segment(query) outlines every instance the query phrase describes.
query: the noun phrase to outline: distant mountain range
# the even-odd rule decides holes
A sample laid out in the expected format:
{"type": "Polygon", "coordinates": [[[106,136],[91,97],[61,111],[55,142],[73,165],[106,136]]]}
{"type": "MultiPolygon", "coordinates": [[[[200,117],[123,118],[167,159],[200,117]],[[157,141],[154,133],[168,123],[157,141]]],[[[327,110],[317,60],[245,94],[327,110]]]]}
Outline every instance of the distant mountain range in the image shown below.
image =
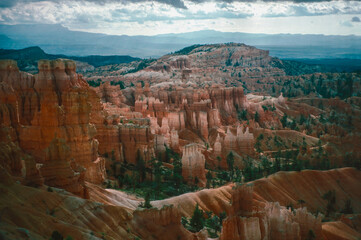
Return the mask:
{"type": "MultiPolygon", "coordinates": [[[[17,61],[20,70],[33,72],[34,70],[37,71],[37,61],[41,59],[52,59],[63,58],[70,59],[96,67],[107,65],[115,64],[128,63],[134,61],[140,60],[139,58],[135,58],[128,56],[121,56],[117,55],[105,56],[94,55],[88,56],[72,56],[48,54],[43,51],[40,47],[30,47],[18,50],[14,50],[0,49],[0,59],[12,59],[17,61]]],[[[81,65],[79,62],[77,65],[81,65]]]]}
{"type": "Polygon", "coordinates": [[[143,58],[154,57],[158,57],[168,53],[176,51],[190,45],[197,44],[223,43],[230,42],[244,43],[263,49],[270,50],[270,55],[284,59],[292,59],[305,58],[309,59],[332,58],[338,58],[361,59],[361,36],[336,36],[314,35],[288,34],[259,34],[220,32],[207,30],[187,33],[175,34],[167,34],[151,36],[144,36],[110,35],[77,31],[72,31],[60,25],[44,24],[38,24],[24,25],[0,25],[0,48],[7,49],[19,49],[34,46],[38,46],[48,53],[53,54],[62,54],[72,56],[103,55],[128,55],[143,58]]]}

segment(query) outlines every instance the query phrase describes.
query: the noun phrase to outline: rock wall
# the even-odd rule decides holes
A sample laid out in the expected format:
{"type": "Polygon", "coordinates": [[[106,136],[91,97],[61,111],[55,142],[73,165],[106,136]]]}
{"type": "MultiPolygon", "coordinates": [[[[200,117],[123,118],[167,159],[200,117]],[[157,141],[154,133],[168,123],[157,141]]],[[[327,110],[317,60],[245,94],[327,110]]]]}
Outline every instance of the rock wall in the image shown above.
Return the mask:
{"type": "Polygon", "coordinates": [[[71,61],[58,59],[60,60],[49,61],[45,60],[39,61],[39,73],[33,76],[19,71],[15,61],[0,61],[0,83],[3,90],[12,93],[12,98],[7,94],[2,95],[1,102],[1,111],[4,112],[1,122],[2,131],[8,130],[12,140],[16,140],[23,151],[32,156],[37,163],[45,163],[55,158],[48,158],[46,150],[54,139],[64,139],[66,144],[70,149],[67,160],[73,159],[78,165],[86,169],[84,176],[84,180],[96,183],[101,183],[104,179],[105,175],[104,160],[98,157],[98,141],[94,138],[96,131],[94,126],[90,123],[93,98],[97,97],[94,91],[90,89],[87,83],[75,71],[75,63],[71,61]]]}

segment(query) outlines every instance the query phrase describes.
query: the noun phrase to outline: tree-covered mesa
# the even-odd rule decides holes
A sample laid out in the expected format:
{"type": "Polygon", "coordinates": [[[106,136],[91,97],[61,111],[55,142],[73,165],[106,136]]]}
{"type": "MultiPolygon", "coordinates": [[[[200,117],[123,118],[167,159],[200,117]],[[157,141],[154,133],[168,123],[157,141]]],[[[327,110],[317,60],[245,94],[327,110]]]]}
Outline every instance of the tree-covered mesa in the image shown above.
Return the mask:
{"type": "Polygon", "coordinates": [[[348,98],[354,96],[361,96],[361,93],[358,88],[359,84],[361,80],[361,74],[357,72],[353,73],[316,73],[310,74],[291,77],[287,79],[276,79],[275,85],[279,85],[268,93],[278,95],[282,92],[285,97],[297,97],[311,94],[315,94],[322,98],[331,98],[338,97],[342,99],[348,98]]]}

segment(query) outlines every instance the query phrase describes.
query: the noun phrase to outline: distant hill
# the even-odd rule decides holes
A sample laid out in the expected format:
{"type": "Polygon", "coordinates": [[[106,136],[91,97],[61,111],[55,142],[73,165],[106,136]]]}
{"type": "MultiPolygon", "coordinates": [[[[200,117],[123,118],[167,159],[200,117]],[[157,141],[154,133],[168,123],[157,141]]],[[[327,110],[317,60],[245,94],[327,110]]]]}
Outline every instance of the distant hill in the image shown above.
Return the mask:
{"type": "Polygon", "coordinates": [[[270,55],[280,58],[290,58],[294,59],[303,58],[313,59],[330,58],[340,58],[361,59],[361,37],[352,35],[348,36],[331,36],[311,34],[258,34],[234,32],[221,32],[208,30],[177,34],[166,34],[151,36],[144,36],[110,35],[77,31],[72,31],[58,24],[35,24],[29,25],[21,24],[19,25],[0,25],[0,48],[8,48],[19,49],[32,46],[39,46],[48,53],[53,54],[63,54],[73,56],[100,55],[128,55],[143,58],[154,57],[158,57],[194,44],[208,44],[234,42],[237,43],[243,43],[263,49],[270,50],[270,55]]]}
{"type": "Polygon", "coordinates": [[[48,54],[43,51],[40,47],[29,47],[24,49],[16,50],[0,49],[0,59],[12,59],[17,61],[20,70],[32,72],[37,70],[37,61],[41,59],[53,59],[62,58],[71,59],[79,62],[86,63],[94,67],[97,67],[107,65],[116,64],[127,63],[140,60],[139,58],[135,58],[128,56],[121,56],[117,55],[107,56],[102,56],[94,55],[81,57],[77,56],[56,55],[52,54],[48,54]]]}

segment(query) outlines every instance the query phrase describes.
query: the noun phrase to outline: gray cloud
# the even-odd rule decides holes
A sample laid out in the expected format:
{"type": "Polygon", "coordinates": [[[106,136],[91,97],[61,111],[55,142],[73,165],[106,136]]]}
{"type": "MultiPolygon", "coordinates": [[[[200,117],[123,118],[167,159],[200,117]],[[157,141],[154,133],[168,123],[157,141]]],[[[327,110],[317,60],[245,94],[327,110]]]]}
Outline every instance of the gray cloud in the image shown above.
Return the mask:
{"type": "Polygon", "coordinates": [[[169,17],[171,16],[158,15],[153,12],[149,12],[145,15],[143,15],[141,10],[131,9],[133,10],[127,9],[116,9],[111,11],[112,21],[134,22],[143,23],[146,21],[169,21],[189,19],[198,20],[210,19],[225,18],[229,19],[240,18],[245,18],[253,16],[253,13],[235,12],[230,12],[225,9],[221,9],[215,12],[206,13],[202,12],[197,12],[197,14],[193,14],[186,11],[182,11],[182,16],[175,16],[169,17]]]}
{"type": "MultiPolygon", "coordinates": [[[[301,3],[311,3],[326,2],[330,2],[334,0],[259,0],[262,2],[282,2],[301,3]]],[[[214,2],[218,2],[229,3],[240,2],[253,3],[256,1],[254,0],[187,0],[195,3],[214,2]]],[[[357,1],[361,1],[361,0],[335,0],[337,1],[344,2],[357,1]]]]}
{"type": "MultiPolygon", "coordinates": [[[[130,3],[153,2],[157,2],[162,3],[178,8],[183,9],[187,9],[186,4],[185,6],[184,0],[0,0],[0,8],[9,8],[14,6],[17,4],[29,3],[34,2],[38,2],[49,1],[57,3],[62,2],[89,2],[96,3],[102,5],[109,3],[121,3],[125,4],[130,3]]],[[[266,2],[283,2],[304,3],[328,2],[330,2],[333,0],[260,0],[266,2]]],[[[256,1],[253,0],[187,0],[194,3],[215,2],[227,3],[240,2],[246,2],[251,3],[256,1]]],[[[348,2],[353,1],[361,1],[361,0],[335,0],[338,1],[348,2]]]]}
{"type": "Polygon", "coordinates": [[[355,16],[356,17],[353,17],[351,21],[354,22],[361,22],[360,18],[355,16]]]}
{"type": "Polygon", "coordinates": [[[14,6],[18,4],[23,4],[35,2],[41,2],[48,1],[57,3],[61,2],[65,3],[66,2],[90,2],[102,5],[109,3],[121,3],[125,4],[130,3],[153,2],[157,2],[167,4],[177,8],[181,8],[185,9],[186,7],[183,0],[1,0],[0,3],[0,8],[9,8],[14,6]]]}
{"type": "MultiPolygon", "coordinates": [[[[109,3],[124,3],[122,4],[141,2],[155,2],[152,0],[1,0],[0,3],[0,8],[9,8],[14,6],[18,4],[21,4],[35,2],[39,2],[48,1],[57,3],[62,2],[75,2],[73,1],[82,2],[90,2],[100,4],[98,5],[103,5],[109,3]]],[[[186,7],[184,4],[183,0],[154,0],[157,2],[167,4],[177,8],[181,8],[186,9],[186,7]]]]}
{"type": "MultiPolygon", "coordinates": [[[[330,2],[334,0],[261,0],[259,1],[266,2],[283,2],[302,3],[309,3],[326,2],[330,2]]],[[[229,3],[240,2],[247,2],[251,3],[256,1],[253,0],[188,0],[195,3],[212,2],[212,1],[219,2],[229,3]]],[[[361,0],[335,0],[338,1],[348,2],[353,1],[361,1],[361,0]]]]}

